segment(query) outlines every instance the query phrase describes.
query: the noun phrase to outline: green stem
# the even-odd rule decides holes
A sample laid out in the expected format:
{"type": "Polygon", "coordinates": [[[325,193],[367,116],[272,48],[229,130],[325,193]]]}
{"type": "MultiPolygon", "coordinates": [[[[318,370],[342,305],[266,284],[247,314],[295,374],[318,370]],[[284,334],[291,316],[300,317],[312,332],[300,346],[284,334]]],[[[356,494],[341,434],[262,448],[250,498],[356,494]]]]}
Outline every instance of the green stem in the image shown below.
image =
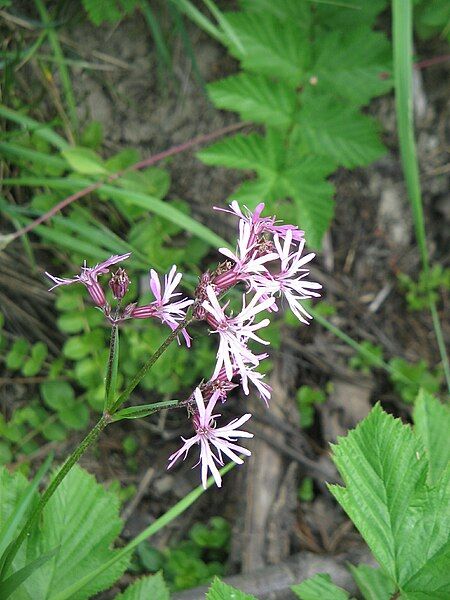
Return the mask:
{"type": "Polygon", "coordinates": [[[407,384],[415,383],[414,382],[382,359],[372,353],[340,329],[332,324],[319,314],[311,307],[309,305],[308,310],[312,315],[316,321],[322,325],[326,329],[332,333],[338,338],[362,355],[367,358],[379,367],[391,374],[395,374],[398,379],[402,379],[407,384]]]}
{"type": "MultiPolygon", "coordinates": [[[[401,159],[404,175],[412,210],[416,237],[420,253],[423,271],[427,277],[430,271],[429,257],[426,242],[426,235],[417,156],[414,133],[412,76],[413,70],[413,13],[411,0],[393,0],[393,35],[395,94],[397,122],[401,159]]],[[[436,338],[444,370],[447,385],[450,392],[450,367],[444,341],[443,332],[434,300],[429,293],[428,303],[432,318],[436,338]]]]}
{"type": "Polygon", "coordinates": [[[137,386],[146,375],[154,364],[167,348],[175,339],[181,331],[184,328],[191,323],[194,319],[191,312],[186,316],[184,320],[179,323],[178,327],[174,330],[151,356],[147,362],[143,365],[139,371],[133,378],[127,387],[117,399],[110,409],[110,414],[113,415],[128,398],[137,386]]]}
{"type": "MultiPolygon", "coordinates": [[[[113,376],[113,370],[116,374],[118,370],[114,368],[117,363],[118,357],[116,356],[118,347],[118,324],[113,324],[111,328],[110,344],[109,349],[109,353],[106,377],[105,382],[105,391],[104,410],[108,411],[111,398],[111,392],[113,395],[115,390],[111,391],[111,387],[113,376]]],[[[118,306],[115,313],[115,317],[117,317],[119,308],[118,306]]]]}
{"type": "Polygon", "coordinates": [[[101,418],[76,449],[67,459],[50,484],[42,496],[38,504],[29,517],[21,531],[9,550],[2,570],[2,574],[6,574],[8,569],[11,565],[21,545],[26,537],[30,532],[33,525],[49,500],[63,480],[84,453],[98,437],[101,432],[110,421],[109,417],[103,416],[101,418]]]}

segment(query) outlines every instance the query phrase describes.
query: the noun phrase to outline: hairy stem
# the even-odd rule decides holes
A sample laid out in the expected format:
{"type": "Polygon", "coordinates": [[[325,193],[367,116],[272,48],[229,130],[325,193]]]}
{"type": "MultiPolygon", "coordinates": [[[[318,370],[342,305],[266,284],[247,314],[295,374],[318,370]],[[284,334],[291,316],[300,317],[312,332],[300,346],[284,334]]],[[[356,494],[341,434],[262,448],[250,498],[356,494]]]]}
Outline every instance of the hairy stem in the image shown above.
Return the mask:
{"type": "Polygon", "coordinates": [[[171,333],[159,347],[150,357],[148,361],[143,365],[139,371],[133,378],[127,387],[117,399],[110,409],[110,413],[112,416],[129,397],[133,391],[168,347],[176,338],[181,331],[194,320],[192,312],[186,316],[184,320],[180,322],[176,329],[171,332],[171,333]]]}
{"type": "Polygon", "coordinates": [[[84,453],[98,437],[101,432],[110,421],[109,415],[104,415],[87,435],[71,455],[66,460],[45,491],[36,507],[31,514],[14,542],[11,546],[6,557],[1,574],[5,574],[12,563],[21,545],[44,508],[47,503],[63,480],[84,453]]]}

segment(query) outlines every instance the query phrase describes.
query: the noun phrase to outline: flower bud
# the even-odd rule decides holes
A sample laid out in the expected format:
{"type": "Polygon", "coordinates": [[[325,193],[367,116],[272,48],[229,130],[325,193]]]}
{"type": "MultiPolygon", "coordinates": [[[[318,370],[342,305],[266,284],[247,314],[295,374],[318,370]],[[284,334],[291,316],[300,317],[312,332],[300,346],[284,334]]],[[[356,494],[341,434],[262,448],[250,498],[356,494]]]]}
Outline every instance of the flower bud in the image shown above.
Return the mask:
{"type": "Polygon", "coordinates": [[[101,307],[99,308],[104,308],[107,303],[103,289],[97,281],[93,281],[93,282],[86,285],[87,290],[96,306],[101,307]]]}
{"type": "Polygon", "coordinates": [[[109,284],[111,290],[115,299],[120,300],[124,297],[127,292],[130,281],[127,274],[125,270],[120,268],[112,275],[109,284]]]}

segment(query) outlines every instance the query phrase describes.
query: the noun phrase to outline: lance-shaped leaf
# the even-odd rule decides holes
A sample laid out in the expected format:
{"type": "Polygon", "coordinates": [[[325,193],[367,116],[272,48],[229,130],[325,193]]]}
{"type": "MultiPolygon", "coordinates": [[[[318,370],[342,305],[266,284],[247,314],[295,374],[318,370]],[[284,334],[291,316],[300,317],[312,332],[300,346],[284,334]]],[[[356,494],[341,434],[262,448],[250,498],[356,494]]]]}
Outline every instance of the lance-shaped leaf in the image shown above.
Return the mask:
{"type": "Polygon", "coordinates": [[[160,572],[154,575],[141,578],[131,585],[127,587],[123,593],[116,596],[114,600],[170,600],[169,591],[160,572]]]}
{"type": "MultiPolygon", "coordinates": [[[[94,477],[76,465],[60,485],[43,510],[40,526],[35,528],[20,549],[13,563],[13,570],[17,571],[29,563],[59,546],[57,554],[38,569],[22,584],[13,597],[22,600],[49,600],[80,580],[85,574],[96,567],[109,561],[120,552],[110,548],[123,527],[119,515],[119,502],[117,496],[96,483],[94,477]]],[[[84,600],[109,587],[122,575],[128,564],[130,554],[126,553],[94,580],[80,588],[72,598],[76,600],[84,600]]]]}
{"type": "Polygon", "coordinates": [[[112,417],[112,421],[119,421],[125,419],[130,419],[143,418],[152,414],[160,410],[169,408],[173,408],[179,405],[179,401],[176,400],[172,401],[166,401],[150,404],[144,405],[140,405],[129,407],[122,409],[114,413],[112,417]]]}
{"type": "Polygon", "coordinates": [[[450,523],[450,468],[446,472],[435,487],[427,486],[428,459],[419,436],[407,425],[389,415],[377,404],[367,418],[354,430],[333,447],[333,459],[345,483],[345,487],[334,485],[328,487],[347,513],[369,546],[377,561],[407,599],[425,598],[425,593],[434,598],[446,598],[450,593],[450,543],[449,539],[450,523]]]}

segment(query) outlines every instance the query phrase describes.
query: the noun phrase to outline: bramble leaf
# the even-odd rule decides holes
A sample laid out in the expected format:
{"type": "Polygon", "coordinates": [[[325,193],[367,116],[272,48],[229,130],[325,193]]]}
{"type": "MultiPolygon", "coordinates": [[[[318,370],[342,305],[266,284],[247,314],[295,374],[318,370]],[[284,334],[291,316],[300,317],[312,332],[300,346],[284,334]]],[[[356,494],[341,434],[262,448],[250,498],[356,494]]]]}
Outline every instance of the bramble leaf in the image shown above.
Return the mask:
{"type": "Polygon", "coordinates": [[[308,74],[309,82],[314,81],[314,88],[316,93],[329,93],[338,98],[339,96],[352,105],[358,106],[366,104],[374,97],[388,92],[393,85],[386,75],[390,72],[390,56],[391,52],[388,40],[384,34],[372,31],[368,28],[356,28],[348,32],[340,30],[327,32],[316,40],[317,56],[308,74]]]}
{"type": "Polygon", "coordinates": [[[116,596],[114,600],[170,600],[169,591],[160,572],[154,575],[141,578],[131,585],[127,587],[123,593],[116,596]]]}
{"type": "Polygon", "coordinates": [[[227,584],[226,584],[216,577],[213,582],[208,591],[206,595],[206,600],[257,600],[254,595],[247,594],[227,584]]]}
{"type": "MultiPolygon", "coordinates": [[[[13,568],[17,570],[33,560],[59,546],[58,554],[32,574],[20,587],[17,596],[13,594],[12,599],[23,600],[50,600],[78,581],[95,567],[105,563],[115,556],[119,551],[109,548],[121,530],[122,524],[118,514],[119,502],[116,495],[107,491],[90,475],[76,465],[60,485],[43,510],[41,523],[39,529],[35,529],[20,549],[13,563],[13,568]]],[[[112,585],[127,567],[129,556],[125,556],[120,560],[79,591],[73,598],[77,600],[83,600],[112,585]]]]}
{"type": "Polygon", "coordinates": [[[413,599],[425,598],[425,592],[434,598],[446,598],[450,592],[450,574],[445,565],[450,559],[450,543],[449,539],[450,521],[449,499],[450,491],[450,468],[445,472],[436,487],[429,487],[426,482],[428,470],[428,460],[419,436],[408,426],[384,412],[378,404],[365,419],[333,448],[333,458],[346,486],[329,485],[330,490],[347,513],[369,546],[379,564],[396,585],[404,598],[413,599]]]}
{"type": "Polygon", "coordinates": [[[305,580],[300,584],[292,586],[291,589],[300,600],[348,600],[350,597],[348,592],[332,583],[330,575],[325,574],[318,574],[305,580]]]}
{"type": "Polygon", "coordinates": [[[386,151],[379,139],[377,123],[371,118],[362,114],[352,107],[337,102],[335,97],[305,93],[303,97],[303,104],[296,117],[298,125],[295,133],[301,150],[330,158],[338,164],[349,168],[366,165],[380,157],[386,151]]]}
{"type": "Polygon", "coordinates": [[[376,568],[363,564],[357,566],[349,565],[353,577],[365,600],[390,600],[395,593],[395,584],[384,574],[380,568],[376,568]]]}
{"type": "MultiPolygon", "coordinates": [[[[268,203],[268,211],[276,207],[270,204],[282,198],[290,198],[294,207],[290,216],[300,223],[306,232],[309,245],[313,247],[319,247],[324,233],[330,224],[334,212],[333,187],[325,178],[334,170],[335,164],[327,158],[299,152],[295,144],[286,148],[282,133],[271,129],[264,138],[258,134],[238,135],[218,142],[198,153],[199,158],[207,164],[228,166],[234,168],[255,170],[259,176],[258,180],[244,183],[231,197],[243,201],[250,207],[261,201],[268,203]]],[[[286,213],[286,202],[283,207],[286,213]]]]}
{"type": "Polygon", "coordinates": [[[414,408],[413,416],[416,434],[417,432],[421,438],[428,456],[429,464],[428,483],[432,485],[436,484],[450,462],[450,444],[449,440],[450,430],[450,408],[442,403],[426,390],[421,389],[418,395],[414,408]]]}
{"type": "Polygon", "coordinates": [[[243,120],[249,120],[259,123],[269,123],[273,126],[287,127],[292,123],[297,101],[297,96],[295,91],[283,82],[275,81],[261,75],[242,73],[207,85],[208,93],[212,101],[217,108],[238,112],[243,120]]]}
{"type": "Polygon", "coordinates": [[[243,68],[259,74],[271,76],[275,73],[281,79],[295,89],[302,82],[310,60],[310,44],[305,31],[294,21],[282,21],[269,14],[258,14],[230,12],[225,14],[228,23],[240,43],[240,48],[229,38],[227,42],[231,54],[239,59],[243,68]]]}

